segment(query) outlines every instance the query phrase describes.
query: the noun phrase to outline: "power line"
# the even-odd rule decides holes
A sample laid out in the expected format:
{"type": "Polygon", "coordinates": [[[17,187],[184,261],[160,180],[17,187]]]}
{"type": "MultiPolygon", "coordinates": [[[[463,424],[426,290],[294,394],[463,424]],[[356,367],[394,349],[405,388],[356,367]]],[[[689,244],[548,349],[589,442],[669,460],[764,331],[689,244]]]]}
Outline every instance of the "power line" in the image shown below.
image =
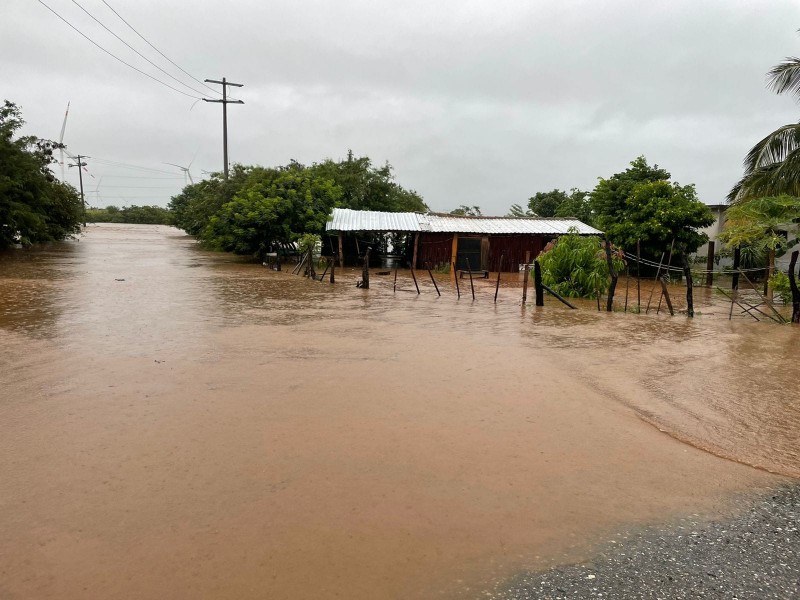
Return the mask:
{"type": "Polygon", "coordinates": [[[157,48],[141,34],[126,20],[105,0],[102,0],[105,5],[125,24],[154,50],[160,55],[186,75],[215,94],[220,95],[218,91],[208,86],[197,78],[193,76],[178,65],[157,48]]]}
{"type": "Polygon", "coordinates": [[[176,176],[177,177],[182,177],[169,171],[125,163],[108,159],[94,158],[95,161],[108,166],[113,166],[122,168],[135,169],[144,171],[157,173],[176,176]]]}
{"type": "Polygon", "coordinates": [[[71,1],[92,19],[127,47],[150,64],[179,84],[196,93],[202,96],[206,93],[195,89],[181,81],[145,56],[133,47],[98,19],[80,4],[75,0],[71,1]]]}
{"type": "Polygon", "coordinates": [[[71,28],[95,46],[116,60],[145,76],[168,88],[185,96],[199,100],[202,98],[187,93],[168,84],[123,60],[115,55],[111,52],[100,45],[78,29],[58,13],[41,0],[36,0],[71,28]]]}

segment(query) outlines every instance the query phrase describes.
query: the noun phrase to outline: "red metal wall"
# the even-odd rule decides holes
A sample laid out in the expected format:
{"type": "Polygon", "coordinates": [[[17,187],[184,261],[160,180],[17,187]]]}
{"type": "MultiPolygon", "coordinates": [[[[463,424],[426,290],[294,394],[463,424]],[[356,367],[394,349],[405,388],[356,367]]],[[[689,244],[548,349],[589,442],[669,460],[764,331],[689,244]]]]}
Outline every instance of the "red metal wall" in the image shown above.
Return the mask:
{"type": "MultiPolygon", "coordinates": [[[[502,272],[517,272],[519,264],[524,263],[526,250],[531,252],[531,262],[535,259],[552,236],[536,235],[489,236],[489,253],[487,269],[494,272],[498,271],[500,264],[500,256],[504,255],[502,272]]],[[[453,233],[426,233],[420,233],[418,252],[418,261],[417,268],[425,268],[427,263],[434,267],[449,264],[451,260],[453,233]]],[[[482,237],[480,236],[468,236],[464,233],[463,237],[482,237]]]]}

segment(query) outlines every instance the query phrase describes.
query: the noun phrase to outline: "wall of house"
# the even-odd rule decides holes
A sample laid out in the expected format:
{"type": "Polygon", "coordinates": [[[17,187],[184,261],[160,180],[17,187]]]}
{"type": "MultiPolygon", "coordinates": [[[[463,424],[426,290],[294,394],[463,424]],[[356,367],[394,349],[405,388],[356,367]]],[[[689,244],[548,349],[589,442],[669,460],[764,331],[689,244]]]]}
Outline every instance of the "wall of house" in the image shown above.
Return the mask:
{"type": "MultiPolygon", "coordinates": [[[[481,240],[481,265],[472,266],[476,270],[480,268],[494,272],[499,271],[501,256],[504,256],[502,272],[517,272],[520,264],[524,264],[526,251],[530,251],[531,260],[535,259],[552,236],[534,235],[506,235],[482,236],[478,234],[458,234],[460,239],[469,237],[481,240]]],[[[417,268],[423,268],[428,264],[435,268],[441,266],[451,264],[454,233],[426,233],[422,232],[419,239],[417,268]]]]}

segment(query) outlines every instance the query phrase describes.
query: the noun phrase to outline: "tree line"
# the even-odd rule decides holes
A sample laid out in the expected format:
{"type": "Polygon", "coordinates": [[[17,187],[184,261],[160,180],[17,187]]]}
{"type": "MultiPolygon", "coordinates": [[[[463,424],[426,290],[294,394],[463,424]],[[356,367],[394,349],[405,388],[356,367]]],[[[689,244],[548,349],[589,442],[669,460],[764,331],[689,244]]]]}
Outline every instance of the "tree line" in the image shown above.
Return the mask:
{"type": "Polygon", "coordinates": [[[349,151],[347,158],[339,161],[328,160],[308,166],[292,160],[285,166],[271,167],[234,165],[227,180],[218,173],[203,181],[186,186],[179,195],[172,198],[169,205],[176,226],[197,237],[208,247],[259,258],[279,247],[296,241],[303,234],[323,234],[327,220],[333,208],[395,212],[427,211],[428,207],[415,191],[405,189],[394,180],[391,164],[375,167],[368,157],[356,157],[349,151]]]}
{"type": "Polygon", "coordinates": [[[77,191],[71,186],[57,180],[48,167],[54,162],[53,151],[59,147],[57,143],[33,136],[17,136],[18,131],[24,124],[20,109],[12,102],[5,100],[0,110],[0,249],[18,245],[27,246],[38,243],[64,239],[79,232],[83,208],[77,191]]]}
{"type": "Polygon", "coordinates": [[[86,214],[86,221],[90,223],[114,223],[147,224],[172,225],[173,221],[172,213],[169,209],[157,206],[146,205],[142,206],[133,205],[126,207],[118,207],[113,205],[109,205],[104,208],[98,208],[92,207],[87,209],[86,214]]]}

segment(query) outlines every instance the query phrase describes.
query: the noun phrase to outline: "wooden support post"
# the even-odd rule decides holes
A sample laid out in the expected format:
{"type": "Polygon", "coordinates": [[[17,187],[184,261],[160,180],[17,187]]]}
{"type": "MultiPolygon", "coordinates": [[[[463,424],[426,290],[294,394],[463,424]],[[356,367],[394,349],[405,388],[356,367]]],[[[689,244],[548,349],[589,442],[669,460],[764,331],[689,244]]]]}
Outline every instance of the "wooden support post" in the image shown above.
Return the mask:
{"type": "Polygon", "coordinates": [[[792,298],[792,312],[791,323],[800,323],[800,291],[797,284],[795,274],[795,266],[798,260],[798,255],[800,251],[792,251],[788,273],[792,298]]]}
{"type": "Polygon", "coordinates": [[[275,270],[279,272],[281,271],[281,255],[280,248],[279,248],[277,253],[276,254],[276,268],[275,270]]]}
{"type": "Polygon", "coordinates": [[[413,255],[411,267],[412,271],[417,268],[418,252],[419,236],[419,232],[415,233],[413,249],[413,255]]]}
{"type": "Polygon", "coordinates": [[[559,295],[558,293],[554,291],[546,285],[542,283],[542,288],[552,295],[557,299],[572,309],[577,309],[577,307],[559,295]]]}
{"type": "Polygon", "coordinates": [[[527,291],[529,274],[530,252],[528,249],[525,254],[525,260],[523,280],[523,286],[522,305],[526,304],[527,298],[527,291]]]}
{"type": "Polygon", "coordinates": [[[412,276],[418,295],[420,294],[420,291],[417,280],[416,279],[414,270],[412,267],[411,272],[412,276]]]}
{"type": "MultiPolygon", "coordinates": [[[[670,278],[670,274],[671,262],[673,254],[675,239],[673,238],[670,249],[669,254],[668,263],[663,277],[665,278],[665,283],[669,284],[670,278]]],[[[663,289],[665,289],[662,284],[662,293],[659,299],[657,314],[659,314],[661,304],[664,297],[663,289]]],[[[672,310],[670,309],[671,314],[673,314],[672,310]]]]}
{"type": "Polygon", "coordinates": [[[737,246],[734,250],[733,274],[732,279],[732,290],[738,290],[739,284],[739,278],[740,274],[739,272],[741,256],[741,249],[737,246]]]}
{"type": "Polygon", "coordinates": [[[335,283],[335,269],[336,263],[338,259],[338,256],[334,256],[332,260],[330,276],[330,283],[333,284],[335,283]]]}
{"type": "Polygon", "coordinates": [[[687,293],[686,291],[687,305],[687,313],[690,318],[694,318],[693,297],[693,283],[691,269],[686,251],[684,248],[681,252],[682,260],[683,272],[686,279],[687,293]]]}
{"type": "Polygon", "coordinates": [[[614,267],[611,252],[611,243],[607,238],[605,241],[605,250],[606,258],[611,280],[609,288],[607,303],[607,312],[612,312],[614,294],[618,279],[618,276],[614,267]]]}
{"type": "Polygon", "coordinates": [[[394,293],[396,293],[396,287],[398,272],[398,265],[399,264],[395,263],[394,275],[393,292],[394,293]]]}
{"type": "Polygon", "coordinates": [[[473,282],[472,271],[470,263],[468,257],[465,257],[467,265],[469,276],[473,300],[475,300],[474,284],[473,282]]]}
{"type": "Polygon", "coordinates": [[[626,261],[626,292],[625,297],[624,312],[626,313],[627,311],[629,291],[630,276],[628,263],[626,261]]]}
{"type": "Polygon", "coordinates": [[[496,304],[499,291],[500,280],[501,276],[502,268],[503,266],[504,254],[501,254],[498,273],[497,274],[496,288],[495,292],[494,301],[496,304]]]}
{"type": "MultiPolygon", "coordinates": [[[[457,298],[460,299],[460,290],[458,278],[456,275],[455,280],[455,285],[457,292],[457,298]]],[[[451,272],[455,274],[456,266],[457,262],[453,262],[451,272]]]]}
{"type": "Polygon", "coordinates": [[[339,266],[344,269],[344,252],[343,241],[344,233],[339,231],[338,237],[339,255],[338,253],[339,259],[339,266]]]}
{"type": "Polygon", "coordinates": [[[368,246],[366,252],[364,256],[364,260],[362,274],[362,283],[361,287],[365,289],[369,289],[369,255],[372,248],[368,246]]]}
{"type": "Polygon", "coordinates": [[[707,274],[706,275],[706,287],[713,287],[713,274],[715,254],[715,241],[708,241],[708,253],[706,265],[707,274]]]}
{"type": "Polygon", "coordinates": [[[457,272],[458,243],[458,234],[454,232],[453,236],[450,261],[453,266],[451,272],[452,278],[458,279],[457,272]]]}
{"type": "Polygon", "coordinates": [[[309,278],[316,279],[316,273],[314,265],[313,248],[309,248],[308,255],[308,263],[309,267],[308,274],[309,278]]]}
{"type": "Polygon", "coordinates": [[[637,263],[636,267],[637,281],[637,308],[640,313],[641,307],[641,301],[640,278],[641,257],[640,244],[640,240],[637,240],[637,263]]]}
{"type": "MultiPolygon", "coordinates": [[[[665,300],[671,315],[674,316],[674,313],[667,287],[667,275],[663,275],[659,280],[661,284],[662,292],[662,296],[665,300]]],[[[660,311],[660,305],[659,308],[660,311]]]]}
{"type": "Polygon", "coordinates": [[[322,275],[321,274],[319,282],[320,281],[321,283],[324,279],[330,267],[332,260],[326,258],[326,265],[322,275]]]}
{"type": "Polygon", "coordinates": [[[544,306],[544,291],[542,279],[540,263],[536,260],[534,260],[534,275],[535,297],[535,306],[544,306]]]}
{"type": "Polygon", "coordinates": [[[441,294],[435,279],[432,273],[429,263],[426,263],[427,269],[428,272],[432,282],[439,297],[441,294]]]}

